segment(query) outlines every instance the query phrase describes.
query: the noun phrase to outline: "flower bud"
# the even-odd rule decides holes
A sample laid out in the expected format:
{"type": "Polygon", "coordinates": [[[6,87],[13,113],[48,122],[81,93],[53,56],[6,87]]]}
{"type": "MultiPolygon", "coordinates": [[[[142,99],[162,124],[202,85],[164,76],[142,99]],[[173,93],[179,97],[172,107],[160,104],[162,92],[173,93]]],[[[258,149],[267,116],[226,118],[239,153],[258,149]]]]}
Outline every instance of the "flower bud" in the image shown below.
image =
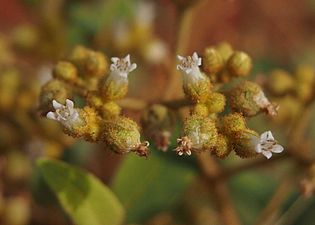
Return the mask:
{"type": "Polygon", "coordinates": [[[112,101],[108,101],[110,102],[105,102],[100,109],[102,117],[105,119],[111,119],[120,115],[121,111],[121,107],[116,103],[112,101]]]}
{"type": "Polygon", "coordinates": [[[256,140],[259,139],[259,134],[254,131],[249,129],[245,129],[245,130],[238,131],[232,140],[233,149],[235,150],[236,154],[242,158],[249,158],[257,156],[259,154],[255,151],[256,145],[256,140]]]}
{"type": "Polygon", "coordinates": [[[74,63],[74,64],[80,68],[82,68],[85,62],[86,58],[87,58],[90,51],[90,50],[84,47],[79,45],[80,46],[76,46],[72,51],[70,55],[70,61],[74,63]]]}
{"type": "Polygon", "coordinates": [[[53,70],[53,75],[55,78],[60,79],[71,82],[75,81],[77,78],[77,70],[75,66],[72,63],[64,61],[59,61],[55,66],[53,70]]]}
{"type": "Polygon", "coordinates": [[[221,56],[217,50],[214,48],[210,47],[205,49],[203,61],[203,68],[205,72],[209,75],[210,74],[215,74],[221,71],[224,65],[224,62],[221,56]]]}
{"type": "Polygon", "coordinates": [[[278,69],[273,71],[272,72],[268,78],[268,87],[270,90],[272,92],[277,95],[282,95],[288,92],[292,89],[294,85],[294,81],[291,75],[284,70],[278,69]]]}
{"type": "Polygon", "coordinates": [[[175,150],[179,156],[184,154],[191,155],[192,152],[199,152],[203,151],[210,150],[216,145],[218,133],[215,125],[215,121],[207,117],[206,118],[196,115],[192,115],[185,120],[184,127],[184,136],[178,140],[178,146],[175,150]]]}
{"type": "Polygon", "coordinates": [[[149,143],[147,142],[141,143],[140,138],[140,134],[138,125],[132,120],[125,117],[120,116],[112,120],[108,120],[103,123],[102,139],[108,146],[111,150],[119,154],[125,154],[130,152],[134,152],[140,156],[148,156],[148,148],[149,143]]]}
{"type": "Polygon", "coordinates": [[[229,114],[223,117],[221,123],[222,123],[221,128],[223,133],[229,136],[233,136],[236,133],[247,129],[246,121],[244,117],[241,114],[237,113],[231,113],[233,114],[229,114]]]}
{"type": "Polygon", "coordinates": [[[295,86],[295,92],[297,97],[303,102],[307,102],[311,100],[314,95],[314,91],[312,85],[308,83],[297,83],[295,86]]]}
{"type": "Polygon", "coordinates": [[[229,58],[227,64],[227,68],[231,75],[232,75],[236,77],[243,77],[249,75],[250,72],[252,68],[252,61],[250,57],[244,52],[239,51],[235,51],[229,58]]]}
{"type": "Polygon", "coordinates": [[[194,115],[198,115],[202,117],[207,117],[209,115],[209,111],[206,105],[201,103],[199,104],[194,105],[194,106],[191,111],[191,114],[194,115]]]}
{"type": "Polygon", "coordinates": [[[201,64],[201,58],[199,58],[196,52],[191,56],[183,57],[178,55],[178,60],[181,62],[177,65],[177,69],[182,71],[183,77],[183,87],[186,97],[194,103],[201,103],[205,102],[209,95],[212,86],[208,77],[200,71],[199,67],[201,64]]]}
{"type": "Polygon", "coordinates": [[[122,98],[127,94],[128,88],[128,74],[132,71],[136,69],[137,65],[134,63],[131,64],[129,55],[128,54],[125,58],[121,58],[121,59],[114,57],[111,59],[112,63],[110,67],[111,72],[109,76],[103,79],[100,83],[100,93],[102,97],[105,100],[111,100],[109,101],[117,100],[122,98]]]}
{"type": "Polygon", "coordinates": [[[4,110],[8,110],[12,109],[13,106],[14,108],[15,99],[18,93],[18,91],[20,84],[20,73],[16,69],[10,68],[12,69],[5,69],[1,71],[0,72],[0,111],[4,110]]]}
{"type": "Polygon", "coordinates": [[[88,76],[95,77],[101,77],[105,75],[108,71],[108,62],[105,56],[101,52],[97,52],[91,51],[87,54],[87,57],[85,63],[85,74],[86,72],[88,76]]]}
{"type": "Polygon", "coordinates": [[[168,147],[169,147],[171,135],[173,130],[175,121],[175,117],[172,112],[169,111],[165,106],[157,104],[150,106],[143,114],[141,119],[141,123],[144,130],[145,135],[149,138],[154,141],[158,149],[162,150],[163,151],[167,151],[168,147]]]}
{"type": "Polygon", "coordinates": [[[298,82],[305,83],[310,83],[308,84],[313,85],[315,81],[315,75],[313,67],[308,65],[299,65],[297,69],[295,75],[297,79],[298,82]]]}
{"type": "Polygon", "coordinates": [[[224,95],[220,93],[216,92],[214,92],[210,94],[210,95],[205,103],[205,104],[208,109],[209,113],[219,113],[223,111],[225,107],[226,101],[226,99],[224,95]]]}
{"type": "Polygon", "coordinates": [[[43,86],[42,85],[41,92],[39,98],[39,108],[42,112],[44,114],[54,109],[51,104],[53,100],[55,100],[62,103],[65,103],[66,99],[71,97],[72,93],[71,94],[70,90],[66,84],[60,80],[56,79],[52,79],[43,86]]]}
{"type": "Polygon", "coordinates": [[[269,102],[269,101],[265,96],[260,86],[254,83],[249,81],[245,81],[233,89],[230,93],[230,101],[231,107],[235,112],[239,112],[248,117],[254,116],[262,110],[267,112],[268,114],[273,116],[277,114],[277,106],[275,106],[269,102]]]}
{"type": "Polygon", "coordinates": [[[232,150],[232,146],[230,146],[229,140],[225,135],[219,134],[217,140],[217,142],[214,148],[213,149],[212,154],[222,159],[226,158],[230,153],[232,150]]]}
{"type": "Polygon", "coordinates": [[[216,45],[215,49],[218,51],[222,58],[225,63],[233,53],[233,50],[230,44],[226,42],[222,42],[217,45],[216,45]]]}

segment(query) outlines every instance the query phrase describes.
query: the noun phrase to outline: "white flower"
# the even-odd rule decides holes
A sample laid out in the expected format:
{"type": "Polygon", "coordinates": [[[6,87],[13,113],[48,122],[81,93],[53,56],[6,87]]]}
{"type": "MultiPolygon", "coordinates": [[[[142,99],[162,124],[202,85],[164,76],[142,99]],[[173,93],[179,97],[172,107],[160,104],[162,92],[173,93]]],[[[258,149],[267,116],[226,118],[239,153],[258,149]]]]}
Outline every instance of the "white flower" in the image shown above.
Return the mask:
{"type": "Polygon", "coordinates": [[[74,124],[78,124],[82,123],[82,120],[79,115],[78,110],[74,108],[74,104],[72,100],[66,99],[66,105],[63,105],[58,102],[55,100],[52,101],[53,106],[55,110],[55,112],[49,111],[46,116],[49,119],[55,120],[59,122],[63,125],[69,128],[73,127],[74,124]]]}
{"type": "Polygon", "coordinates": [[[133,63],[131,64],[130,60],[130,56],[129,53],[126,57],[122,58],[112,57],[111,59],[112,63],[110,66],[111,74],[115,76],[119,76],[125,78],[127,78],[129,73],[136,69],[137,68],[137,64],[133,63]]]}
{"type": "Polygon", "coordinates": [[[280,153],[284,150],[283,146],[279,145],[272,135],[271,131],[267,131],[263,133],[262,133],[260,137],[260,139],[256,137],[255,141],[254,139],[255,145],[255,152],[263,154],[266,158],[270,159],[272,157],[272,153],[280,153]]]}
{"type": "Polygon", "coordinates": [[[184,137],[177,139],[178,146],[175,150],[178,155],[180,156],[185,155],[189,155],[189,157],[192,153],[191,151],[192,145],[191,140],[187,137],[184,137]]]}
{"type": "Polygon", "coordinates": [[[179,59],[179,64],[177,65],[177,69],[182,71],[187,74],[194,75],[196,75],[195,76],[200,74],[199,66],[200,66],[202,62],[201,57],[200,59],[195,51],[192,56],[182,57],[184,56],[177,55],[178,61],[179,59]]]}

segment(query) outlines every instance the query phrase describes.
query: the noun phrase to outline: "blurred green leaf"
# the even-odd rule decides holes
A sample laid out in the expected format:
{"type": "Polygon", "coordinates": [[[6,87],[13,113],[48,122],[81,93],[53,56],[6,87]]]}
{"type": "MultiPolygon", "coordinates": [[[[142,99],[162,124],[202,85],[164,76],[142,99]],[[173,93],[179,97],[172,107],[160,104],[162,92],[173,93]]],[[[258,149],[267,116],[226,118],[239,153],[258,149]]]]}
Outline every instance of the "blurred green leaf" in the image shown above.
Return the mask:
{"type": "Polygon", "coordinates": [[[122,224],[124,216],[124,212],[123,208],[113,193],[94,176],[80,169],[57,160],[45,159],[41,159],[37,161],[37,165],[44,178],[48,185],[57,196],[63,208],[77,225],[102,225],[107,224],[114,225],[118,225],[122,224]]]}
{"type": "Polygon", "coordinates": [[[113,183],[112,188],[127,210],[127,222],[132,223],[137,222],[141,222],[158,212],[169,209],[179,198],[183,192],[193,180],[195,173],[192,169],[185,164],[181,162],[181,159],[173,160],[168,159],[153,151],[153,152],[147,160],[131,154],[126,157],[118,171],[113,183]]]}

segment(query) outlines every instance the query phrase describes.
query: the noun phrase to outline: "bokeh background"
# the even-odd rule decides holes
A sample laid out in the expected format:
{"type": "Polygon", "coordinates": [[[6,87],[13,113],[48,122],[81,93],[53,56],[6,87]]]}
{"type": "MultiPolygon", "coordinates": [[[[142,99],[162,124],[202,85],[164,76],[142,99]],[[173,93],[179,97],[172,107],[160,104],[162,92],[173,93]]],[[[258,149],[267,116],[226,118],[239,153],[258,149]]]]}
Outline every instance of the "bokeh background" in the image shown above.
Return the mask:
{"type": "MultiPolygon", "coordinates": [[[[43,156],[58,158],[70,163],[87,169],[98,177],[113,190],[127,210],[127,224],[167,225],[178,224],[203,225],[220,224],[209,190],[199,177],[194,159],[183,159],[176,157],[172,151],[165,153],[154,151],[147,161],[132,155],[124,157],[106,151],[104,146],[73,139],[63,134],[58,124],[41,117],[37,109],[40,88],[51,76],[52,67],[57,61],[66,57],[73,47],[79,44],[105,53],[108,57],[124,55],[130,53],[134,61],[138,64],[139,70],[130,77],[130,90],[127,96],[153,102],[158,101],[168,82],[168,70],[173,67],[180,13],[171,0],[142,1],[133,0],[0,0],[0,224],[13,225],[63,225],[72,223],[36,169],[35,164],[36,159],[43,156]]],[[[283,68],[293,73],[296,67],[302,63],[314,67],[315,45],[315,0],[266,0],[262,1],[242,0],[201,0],[193,11],[190,28],[184,34],[188,44],[182,54],[190,54],[194,51],[202,53],[204,48],[222,41],[227,41],[235,48],[249,53],[252,57],[254,65],[251,79],[259,81],[276,68],[283,68]]],[[[263,168],[242,171],[229,179],[229,185],[236,208],[243,224],[254,224],[264,218],[261,212],[272,197],[275,189],[285,176],[286,181],[281,187],[279,192],[288,193],[280,207],[273,209],[277,216],[290,214],[290,224],[287,219],[285,224],[308,225],[315,224],[315,199],[311,197],[301,201],[299,195],[299,182],[303,177],[289,160],[280,163],[275,162],[263,168]]],[[[251,126],[260,131],[272,128],[284,143],[283,134],[289,129],[285,120],[281,126],[260,116],[250,121],[251,126]]],[[[315,122],[310,118],[306,134],[308,146],[314,151],[315,122]]],[[[231,166],[248,162],[233,155],[219,162],[224,165],[231,166]]],[[[133,109],[126,109],[123,113],[139,121],[141,113],[133,109]]],[[[180,129],[176,129],[173,139],[180,136],[180,129]]]]}

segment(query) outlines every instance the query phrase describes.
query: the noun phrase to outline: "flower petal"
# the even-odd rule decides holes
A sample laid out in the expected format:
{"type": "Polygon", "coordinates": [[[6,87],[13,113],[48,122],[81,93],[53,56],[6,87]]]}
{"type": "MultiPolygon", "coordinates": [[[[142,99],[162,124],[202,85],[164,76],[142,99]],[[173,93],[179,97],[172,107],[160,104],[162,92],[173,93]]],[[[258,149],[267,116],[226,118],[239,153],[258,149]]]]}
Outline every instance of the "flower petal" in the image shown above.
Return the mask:
{"type": "Polygon", "coordinates": [[[270,159],[272,156],[272,152],[268,151],[264,151],[263,149],[262,154],[268,159],[270,159]]]}
{"type": "Polygon", "coordinates": [[[281,153],[284,149],[284,147],[278,144],[274,146],[271,151],[275,153],[281,153]]]}
{"type": "Polygon", "coordinates": [[[47,113],[46,116],[48,119],[57,120],[55,113],[50,111],[50,112],[47,113]]]}
{"type": "Polygon", "coordinates": [[[267,131],[263,133],[262,133],[260,137],[261,139],[261,141],[270,140],[274,140],[274,138],[271,131],[267,131]]]}
{"type": "Polygon", "coordinates": [[[130,65],[132,66],[129,67],[129,72],[131,72],[137,68],[137,65],[138,64],[134,63],[130,65]]]}
{"type": "Polygon", "coordinates": [[[74,107],[74,102],[72,100],[66,99],[66,105],[70,110],[70,108],[73,109],[74,107]]]}
{"type": "Polygon", "coordinates": [[[261,145],[260,144],[256,144],[258,145],[255,145],[255,150],[257,153],[261,153],[262,151],[261,145]]]}
{"type": "Polygon", "coordinates": [[[60,109],[64,106],[55,100],[52,101],[52,102],[54,109],[57,109],[55,110],[60,109]]]}

